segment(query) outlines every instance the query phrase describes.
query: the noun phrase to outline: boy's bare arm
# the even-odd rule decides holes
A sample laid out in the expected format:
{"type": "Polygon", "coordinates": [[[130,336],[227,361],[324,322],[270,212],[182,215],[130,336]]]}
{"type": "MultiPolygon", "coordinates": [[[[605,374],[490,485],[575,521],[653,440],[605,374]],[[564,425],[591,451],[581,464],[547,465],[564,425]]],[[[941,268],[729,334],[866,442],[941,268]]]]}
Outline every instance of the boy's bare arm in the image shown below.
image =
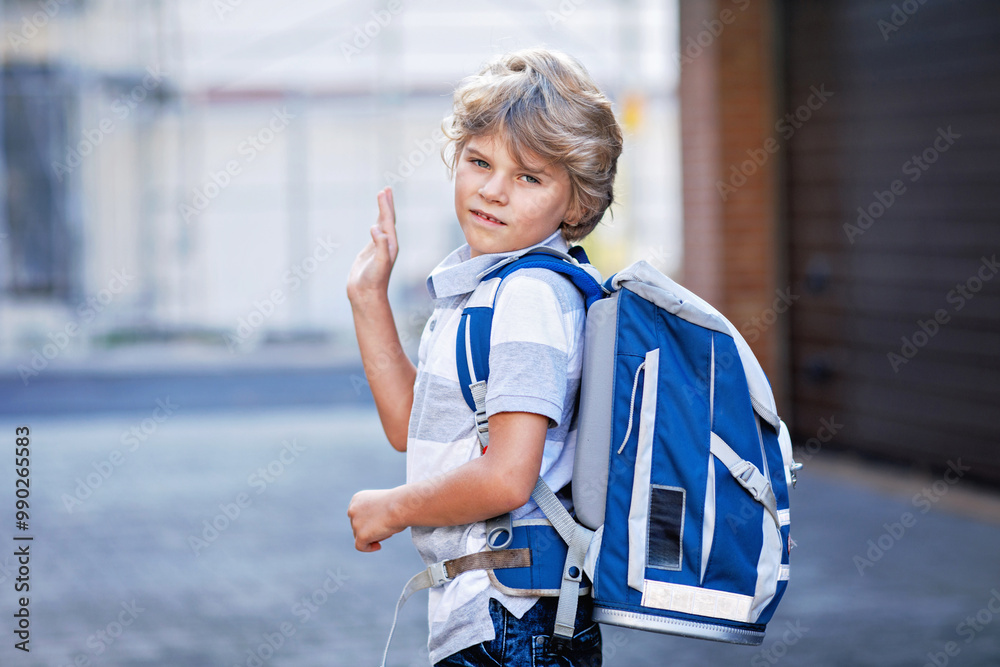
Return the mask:
{"type": "Polygon", "coordinates": [[[348,509],[358,551],[377,551],[381,541],[411,526],[445,526],[462,525],[490,518],[518,508],[528,501],[539,475],[548,423],[548,417],[532,413],[512,412],[496,414],[489,419],[490,445],[485,454],[441,475],[420,482],[407,484],[392,489],[363,491],[355,494],[348,509]]]}
{"type": "Polygon", "coordinates": [[[393,317],[387,293],[390,274],[398,252],[393,198],[391,188],[385,188],[378,195],[378,219],[371,229],[372,240],[359,254],[351,268],[347,284],[347,289],[363,364],[385,434],[391,445],[399,451],[405,451],[409,418],[413,400],[413,388],[416,375],[416,368],[403,351],[393,317]]]}

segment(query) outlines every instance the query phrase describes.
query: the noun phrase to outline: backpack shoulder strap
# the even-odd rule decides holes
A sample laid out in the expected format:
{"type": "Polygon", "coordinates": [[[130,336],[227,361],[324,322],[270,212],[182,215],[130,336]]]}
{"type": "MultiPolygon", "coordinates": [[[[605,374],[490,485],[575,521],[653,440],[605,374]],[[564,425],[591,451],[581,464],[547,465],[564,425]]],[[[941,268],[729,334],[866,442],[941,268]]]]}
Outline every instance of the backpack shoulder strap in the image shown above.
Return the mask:
{"type": "MultiPolygon", "coordinates": [[[[483,425],[477,415],[477,426],[483,435],[485,424],[485,388],[489,373],[489,354],[493,309],[498,288],[490,306],[472,306],[464,309],[459,324],[456,345],[456,353],[459,381],[465,401],[473,412],[482,412],[483,425]],[[482,405],[478,404],[476,393],[481,393],[482,405]]],[[[481,276],[481,280],[485,281],[497,278],[501,281],[515,271],[526,268],[544,268],[558,272],[571,280],[584,296],[586,308],[608,293],[595,269],[590,265],[582,248],[573,247],[569,255],[550,248],[539,247],[523,255],[511,257],[481,276]]]]}

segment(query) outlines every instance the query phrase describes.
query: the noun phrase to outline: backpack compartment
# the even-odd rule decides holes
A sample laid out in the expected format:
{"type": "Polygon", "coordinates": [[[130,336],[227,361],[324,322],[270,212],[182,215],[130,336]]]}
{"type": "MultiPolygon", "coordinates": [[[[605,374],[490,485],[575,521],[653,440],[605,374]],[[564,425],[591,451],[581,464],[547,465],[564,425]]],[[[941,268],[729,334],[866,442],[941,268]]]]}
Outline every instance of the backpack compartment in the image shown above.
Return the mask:
{"type": "Polygon", "coordinates": [[[780,485],[771,482],[780,507],[788,508],[783,466],[774,428],[755,413],[735,341],[728,334],[687,321],[626,289],[616,292],[615,319],[597,324],[613,328],[615,345],[610,435],[605,456],[607,471],[596,470],[594,486],[607,488],[602,530],[594,571],[595,621],[735,643],[760,644],[763,630],[785,586],[779,581],[782,563],[787,573],[787,524],[781,533],[772,515],[734,478],[729,469],[712,451],[713,435],[767,478],[778,472],[780,485]]]}

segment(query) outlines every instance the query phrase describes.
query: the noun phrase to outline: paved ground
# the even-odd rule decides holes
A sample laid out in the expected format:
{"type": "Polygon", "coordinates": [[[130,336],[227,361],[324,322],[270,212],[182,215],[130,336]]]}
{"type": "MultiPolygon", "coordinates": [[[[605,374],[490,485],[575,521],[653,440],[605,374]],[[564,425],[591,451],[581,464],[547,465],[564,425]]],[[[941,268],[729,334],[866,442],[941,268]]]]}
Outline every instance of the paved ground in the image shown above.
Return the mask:
{"type": "Polygon", "coordinates": [[[96,353],[84,357],[54,360],[50,366],[34,372],[29,358],[0,362],[0,417],[18,418],[22,415],[53,416],[99,413],[139,413],[152,409],[156,400],[168,396],[185,406],[185,412],[238,408],[250,410],[259,408],[323,406],[371,401],[356,351],[346,345],[309,346],[305,345],[266,346],[244,353],[232,353],[221,347],[170,345],[136,346],[96,353]]]}
{"type": "MultiPolygon", "coordinates": [[[[222,410],[200,408],[171,395],[169,417],[152,400],[168,396],[154,380],[140,392],[146,403],[107,413],[72,411],[0,414],[0,442],[14,443],[14,426],[26,424],[32,429],[30,655],[14,650],[13,475],[7,454],[0,470],[0,579],[0,665],[54,667],[63,665],[150,666],[377,665],[399,589],[420,564],[406,535],[396,536],[377,555],[354,552],[344,508],[355,489],[395,485],[403,480],[403,459],[385,444],[370,405],[358,399],[331,408],[222,410]]],[[[683,665],[977,666],[1000,665],[1000,514],[996,497],[980,493],[963,481],[921,480],[855,466],[820,452],[805,470],[792,499],[794,550],[790,589],[760,648],[737,647],[605,627],[606,666],[683,665]],[[926,486],[924,500],[913,496],[926,486]]],[[[419,594],[404,610],[390,657],[391,665],[425,665],[426,597],[419,594]]],[[[278,384],[293,396],[299,385],[293,376],[278,384]]]]}

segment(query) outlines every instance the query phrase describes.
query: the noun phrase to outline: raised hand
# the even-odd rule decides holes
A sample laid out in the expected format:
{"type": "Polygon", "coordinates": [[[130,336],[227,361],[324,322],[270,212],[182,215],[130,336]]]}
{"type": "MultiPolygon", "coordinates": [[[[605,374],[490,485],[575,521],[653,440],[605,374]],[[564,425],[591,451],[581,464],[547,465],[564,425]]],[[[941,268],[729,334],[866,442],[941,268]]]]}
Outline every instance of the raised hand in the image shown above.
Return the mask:
{"type": "Polygon", "coordinates": [[[398,253],[398,244],[395,225],[395,215],[392,189],[387,187],[377,194],[378,212],[377,222],[370,228],[372,240],[363,248],[356,258],[350,271],[347,283],[347,294],[352,303],[368,296],[386,295],[390,275],[398,253]]]}
{"type": "Polygon", "coordinates": [[[351,268],[347,282],[347,294],[350,301],[361,358],[383,427],[390,444],[399,451],[406,451],[409,415],[413,400],[413,387],[417,369],[403,351],[395,324],[388,293],[389,278],[398,253],[393,196],[391,188],[385,188],[377,195],[378,213],[376,224],[371,227],[371,241],[360,251],[351,268]]]}

